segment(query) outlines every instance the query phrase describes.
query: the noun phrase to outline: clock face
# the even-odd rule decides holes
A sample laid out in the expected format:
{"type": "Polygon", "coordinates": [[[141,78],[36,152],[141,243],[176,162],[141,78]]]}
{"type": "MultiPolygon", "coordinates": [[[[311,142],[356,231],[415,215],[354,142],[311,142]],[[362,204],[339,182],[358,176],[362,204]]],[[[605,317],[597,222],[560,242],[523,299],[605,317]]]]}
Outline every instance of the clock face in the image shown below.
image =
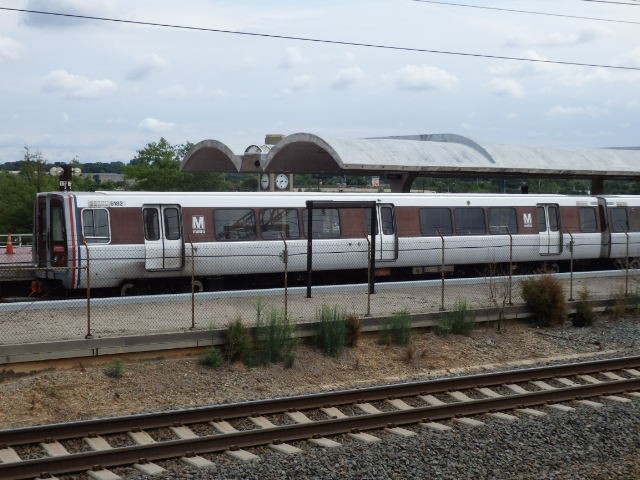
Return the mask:
{"type": "Polygon", "coordinates": [[[267,190],[269,187],[270,180],[269,178],[269,174],[266,174],[266,173],[261,176],[261,187],[263,190],[267,190]]]}
{"type": "Polygon", "coordinates": [[[289,180],[288,175],[284,174],[278,174],[275,179],[275,184],[278,189],[283,190],[287,189],[287,188],[289,184],[289,180]]]}

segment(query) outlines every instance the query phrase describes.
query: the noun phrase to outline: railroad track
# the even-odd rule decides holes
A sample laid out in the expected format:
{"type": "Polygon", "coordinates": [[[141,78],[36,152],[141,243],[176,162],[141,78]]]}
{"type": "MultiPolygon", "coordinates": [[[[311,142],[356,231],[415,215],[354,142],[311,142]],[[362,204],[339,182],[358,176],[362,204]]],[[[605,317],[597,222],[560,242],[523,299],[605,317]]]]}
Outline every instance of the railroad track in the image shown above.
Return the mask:
{"type": "Polygon", "coordinates": [[[0,479],[23,479],[86,471],[94,478],[103,479],[119,478],[109,468],[132,465],[144,472],[153,473],[163,469],[153,461],[179,458],[190,464],[204,467],[212,463],[200,455],[225,452],[242,460],[252,460],[256,455],[244,449],[266,445],[285,453],[294,453],[300,449],[288,442],[308,441],[326,447],[339,445],[331,436],[347,435],[363,441],[378,441],[376,429],[400,435],[415,435],[412,429],[429,428],[445,431],[451,427],[439,421],[452,419],[469,424],[481,424],[474,416],[485,414],[505,420],[516,420],[515,412],[527,415],[544,415],[543,410],[533,408],[543,406],[565,410],[575,408],[559,402],[575,401],[594,407],[601,405],[599,397],[612,401],[627,402],[640,395],[640,356],[613,359],[408,383],[232,404],[22,428],[0,431],[0,479]]]}

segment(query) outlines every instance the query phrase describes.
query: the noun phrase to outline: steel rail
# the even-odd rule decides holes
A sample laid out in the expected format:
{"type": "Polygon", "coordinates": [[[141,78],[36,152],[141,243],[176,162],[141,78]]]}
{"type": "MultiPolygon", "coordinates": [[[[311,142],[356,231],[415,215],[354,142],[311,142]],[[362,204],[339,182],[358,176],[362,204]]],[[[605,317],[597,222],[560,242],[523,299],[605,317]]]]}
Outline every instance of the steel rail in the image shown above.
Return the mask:
{"type": "Polygon", "coordinates": [[[44,438],[60,440],[85,436],[118,433],[136,429],[159,428],[177,424],[185,425],[210,421],[280,413],[290,410],[302,410],[322,407],[329,405],[333,406],[426,394],[520,382],[563,376],[594,373],[608,370],[612,371],[640,367],[640,356],[634,356],[585,362],[515,370],[415,382],[403,383],[279,398],[168,411],[43,425],[12,429],[0,430],[0,445],[16,445],[39,442],[44,438]]]}
{"type": "Polygon", "coordinates": [[[321,436],[332,435],[447,419],[459,416],[477,415],[483,413],[529,407],[603,395],[621,393],[640,389],[640,378],[620,380],[512,395],[502,397],[451,403],[440,406],[417,407],[409,410],[401,410],[300,424],[206,436],[191,439],[160,442],[154,444],[115,448],[96,452],[87,452],[4,464],[0,464],[0,478],[11,480],[32,478],[43,473],[58,474],[89,470],[96,466],[118,466],[192,455],[203,453],[211,453],[289,441],[303,440],[321,436]]]}

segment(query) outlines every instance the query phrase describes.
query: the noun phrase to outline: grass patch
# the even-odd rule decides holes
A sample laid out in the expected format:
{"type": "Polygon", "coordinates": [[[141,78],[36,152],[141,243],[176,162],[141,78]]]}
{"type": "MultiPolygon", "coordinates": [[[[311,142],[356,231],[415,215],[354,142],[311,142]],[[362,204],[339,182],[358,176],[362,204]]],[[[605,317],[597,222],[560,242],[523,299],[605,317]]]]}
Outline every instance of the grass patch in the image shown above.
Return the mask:
{"type": "Polygon", "coordinates": [[[336,357],[344,349],[347,331],[347,325],[345,321],[345,312],[337,306],[331,307],[323,304],[318,313],[319,319],[315,340],[317,347],[322,349],[325,355],[336,357]]]}
{"type": "Polygon", "coordinates": [[[451,334],[466,335],[470,335],[475,327],[475,313],[469,309],[468,301],[462,299],[457,299],[454,310],[443,314],[438,322],[436,329],[438,334],[445,336],[451,334]]]}
{"type": "Polygon", "coordinates": [[[123,377],[124,373],[124,364],[121,359],[117,359],[112,362],[106,367],[105,372],[106,375],[112,378],[119,379],[123,377]]]}
{"type": "Polygon", "coordinates": [[[252,347],[252,339],[249,330],[242,322],[241,318],[237,318],[227,325],[226,336],[225,355],[228,361],[244,361],[252,347]]]}
{"type": "Polygon", "coordinates": [[[411,339],[412,331],[412,320],[410,315],[407,310],[403,310],[393,314],[392,317],[384,320],[382,327],[379,333],[378,343],[384,345],[389,345],[393,344],[398,345],[408,345],[411,339]]]}
{"type": "Polygon", "coordinates": [[[246,363],[250,366],[257,366],[284,361],[286,367],[291,367],[295,359],[295,353],[298,343],[298,339],[294,337],[296,326],[295,322],[290,322],[285,316],[283,310],[272,309],[268,311],[260,310],[253,336],[252,347],[246,358],[246,363]]]}
{"type": "Polygon", "coordinates": [[[208,349],[200,355],[199,360],[199,364],[213,368],[218,368],[223,365],[224,361],[224,357],[222,352],[216,347],[213,347],[208,349]]]}
{"type": "Polygon", "coordinates": [[[595,320],[596,312],[591,301],[589,301],[589,293],[585,286],[583,287],[578,296],[578,300],[575,305],[576,311],[572,318],[572,324],[576,327],[582,327],[591,326],[595,320]]]}

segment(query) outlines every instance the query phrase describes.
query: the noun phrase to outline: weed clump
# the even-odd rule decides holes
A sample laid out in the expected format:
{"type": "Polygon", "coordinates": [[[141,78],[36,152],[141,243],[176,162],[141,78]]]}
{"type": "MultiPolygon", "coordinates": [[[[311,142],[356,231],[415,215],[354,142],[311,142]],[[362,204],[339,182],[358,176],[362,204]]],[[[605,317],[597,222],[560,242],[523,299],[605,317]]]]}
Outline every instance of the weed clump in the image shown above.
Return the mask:
{"type": "Polygon", "coordinates": [[[522,294],[527,306],[534,314],[534,321],[537,326],[545,327],[560,324],[567,318],[567,307],[562,286],[556,278],[548,275],[544,275],[540,277],[522,280],[521,284],[522,294]]]}
{"type": "Polygon", "coordinates": [[[322,349],[325,355],[331,356],[335,356],[339,355],[345,345],[347,326],[345,320],[345,313],[337,306],[331,307],[323,304],[318,313],[320,320],[318,324],[315,340],[318,348],[322,349]]]}
{"type": "Polygon", "coordinates": [[[292,322],[284,315],[284,311],[273,309],[264,314],[261,308],[257,316],[257,321],[252,340],[252,347],[246,357],[246,363],[251,367],[284,361],[287,368],[293,366],[298,339],[294,337],[296,324],[292,322]],[[269,318],[265,320],[265,315],[269,318]]]}
{"type": "Polygon", "coordinates": [[[436,330],[439,335],[445,336],[451,334],[466,335],[470,335],[475,327],[475,314],[469,309],[468,302],[463,299],[457,299],[454,310],[443,314],[437,324],[436,330]]]}
{"type": "Polygon", "coordinates": [[[575,307],[575,313],[572,318],[572,325],[576,327],[584,327],[591,326],[595,320],[596,314],[593,305],[589,300],[589,293],[585,286],[579,293],[579,297],[575,307]]]}
{"type": "Polygon", "coordinates": [[[226,342],[225,355],[228,361],[244,361],[246,358],[252,346],[252,339],[249,331],[240,318],[237,318],[227,325],[226,336],[226,342]]]}
{"type": "Polygon", "coordinates": [[[361,319],[354,314],[347,315],[345,320],[346,328],[346,345],[351,348],[356,347],[361,334],[361,319]]]}
{"type": "Polygon", "coordinates": [[[389,345],[393,344],[400,345],[408,345],[411,339],[412,329],[412,320],[410,315],[407,310],[403,310],[393,314],[392,317],[384,320],[382,327],[379,333],[378,343],[382,345],[389,345]]]}
{"type": "Polygon", "coordinates": [[[224,362],[224,358],[223,354],[219,349],[215,347],[211,347],[201,354],[199,358],[199,364],[213,368],[219,368],[224,362]]]}
{"type": "Polygon", "coordinates": [[[124,364],[121,359],[117,359],[112,362],[106,367],[105,372],[106,375],[112,378],[119,379],[123,377],[124,373],[124,364]]]}

